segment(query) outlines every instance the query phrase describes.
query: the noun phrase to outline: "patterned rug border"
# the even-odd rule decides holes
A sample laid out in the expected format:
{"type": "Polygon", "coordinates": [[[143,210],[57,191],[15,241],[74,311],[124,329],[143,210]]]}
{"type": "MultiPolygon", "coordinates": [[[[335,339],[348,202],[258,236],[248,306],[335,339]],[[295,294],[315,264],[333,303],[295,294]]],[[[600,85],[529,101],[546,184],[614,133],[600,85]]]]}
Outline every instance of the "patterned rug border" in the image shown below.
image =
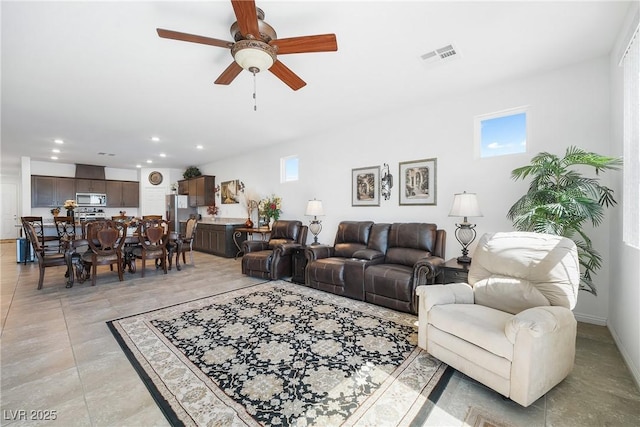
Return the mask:
{"type": "MultiPolygon", "coordinates": [[[[405,325],[415,325],[416,316],[391,310],[364,302],[354,300],[285,281],[266,281],[188,301],[174,304],[140,313],[111,320],[106,323],[128,359],[148,389],[156,403],[170,424],[176,426],[185,426],[185,422],[196,425],[197,421],[176,401],[167,400],[166,396],[174,398],[173,392],[163,386],[164,381],[156,375],[154,369],[149,365],[147,360],[139,351],[136,344],[125,333],[120,331],[120,322],[139,317],[146,317],[155,313],[161,315],[163,311],[180,306],[185,310],[201,308],[211,304],[211,299],[217,303],[277,287],[292,289],[299,294],[313,297],[338,306],[345,306],[375,317],[405,325]]],[[[427,392],[423,402],[413,405],[398,425],[418,426],[424,422],[437,402],[455,370],[445,364],[441,363],[420,396],[427,392]]],[[[416,357],[422,351],[417,348],[402,364],[407,364],[409,359],[416,357]]],[[[255,423],[253,419],[245,419],[239,414],[241,420],[249,425],[255,423]]],[[[183,362],[189,363],[188,358],[178,356],[183,362]]],[[[363,408],[358,408],[357,412],[364,412],[363,408]]],[[[352,425],[349,419],[344,425],[352,425]]],[[[159,337],[162,341],[167,341],[164,337],[159,337]]],[[[383,394],[383,390],[375,393],[383,394]]]]}

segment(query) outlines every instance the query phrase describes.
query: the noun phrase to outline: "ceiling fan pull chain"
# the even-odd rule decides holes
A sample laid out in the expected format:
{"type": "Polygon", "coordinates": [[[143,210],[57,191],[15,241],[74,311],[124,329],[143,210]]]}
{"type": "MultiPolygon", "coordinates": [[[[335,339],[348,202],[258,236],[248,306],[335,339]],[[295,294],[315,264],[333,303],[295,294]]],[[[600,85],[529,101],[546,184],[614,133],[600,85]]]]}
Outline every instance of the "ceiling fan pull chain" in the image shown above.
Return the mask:
{"type": "Polygon", "coordinates": [[[253,77],[254,89],[253,93],[254,105],[254,111],[257,111],[257,106],[256,87],[256,73],[254,69],[252,72],[253,73],[253,77]]]}

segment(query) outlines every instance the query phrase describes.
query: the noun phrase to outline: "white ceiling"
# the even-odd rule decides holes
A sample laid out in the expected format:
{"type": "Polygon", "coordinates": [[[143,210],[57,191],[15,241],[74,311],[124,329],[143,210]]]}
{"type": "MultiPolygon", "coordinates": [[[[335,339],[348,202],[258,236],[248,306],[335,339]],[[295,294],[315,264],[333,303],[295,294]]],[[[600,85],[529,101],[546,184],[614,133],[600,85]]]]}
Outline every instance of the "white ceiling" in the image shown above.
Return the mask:
{"type": "Polygon", "coordinates": [[[2,173],[18,167],[20,155],[49,161],[56,137],[65,140],[58,162],[130,168],[151,158],[154,167],[178,168],[203,164],[260,147],[296,139],[390,111],[415,106],[449,94],[557,68],[607,54],[612,47],[630,2],[595,1],[533,2],[264,1],[256,1],[280,38],[327,33],[336,33],[339,52],[284,55],[278,58],[308,83],[295,93],[268,71],[257,75],[257,111],[253,111],[253,77],[243,71],[229,87],[212,84],[232,60],[228,49],[158,38],[156,27],[230,40],[229,28],[235,18],[229,0],[205,2],[2,2],[2,173]],[[420,55],[452,43],[460,54],[456,60],[429,67],[420,55]],[[161,142],[151,142],[151,136],[160,136],[161,142]]]}

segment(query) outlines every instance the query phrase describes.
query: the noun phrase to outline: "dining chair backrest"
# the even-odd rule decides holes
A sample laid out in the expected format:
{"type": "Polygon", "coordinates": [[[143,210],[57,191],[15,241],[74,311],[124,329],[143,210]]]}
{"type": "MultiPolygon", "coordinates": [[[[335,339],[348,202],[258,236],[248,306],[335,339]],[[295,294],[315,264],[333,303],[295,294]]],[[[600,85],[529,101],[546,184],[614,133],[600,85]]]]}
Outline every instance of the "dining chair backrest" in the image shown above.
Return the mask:
{"type": "Polygon", "coordinates": [[[22,224],[26,234],[27,238],[31,243],[36,254],[40,259],[44,253],[44,245],[38,235],[38,230],[34,224],[34,222],[36,223],[38,222],[29,219],[35,217],[21,217],[22,224]]]}
{"type": "Polygon", "coordinates": [[[145,215],[141,218],[144,220],[162,220],[163,218],[163,216],[161,215],[145,215]]]}
{"type": "Polygon", "coordinates": [[[187,239],[193,239],[195,235],[196,227],[197,229],[197,219],[195,218],[189,218],[186,223],[185,235],[183,236],[187,239]]]}
{"type": "Polygon", "coordinates": [[[107,256],[120,251],[125,241],[127,225],[120,222],[111,220],[91,221],[88,225],[87,235],[89,236],[88,242],[90,250],[99,256],[107,256]]]}
{"type": "Polygon", "coordinates": [[[169,224],[167,221],[160,219],[144,219],[139,222],[138,229],[138,233],[140,244],[147,250],[151,251],[166,248],[169,230],[169,224]]]}
{"type": "Polygon", "coordinates": [[[59,240],[75,240],[76,236],[75,221],[74,217],[70,216],[54,216],[54,221],[59,240]]]}
{"type": "MultiPolygon", "coordinates": [[[[44,233],[43,216],[22,216],[21,219],[24,227],[25,223],[30,224],[33,228],[34,235],[35,239],[39,241],[42,244],[44,244],[44,233]]],[[[29,234],[25,226],[25,232],[30,240],[29,234]]]]}

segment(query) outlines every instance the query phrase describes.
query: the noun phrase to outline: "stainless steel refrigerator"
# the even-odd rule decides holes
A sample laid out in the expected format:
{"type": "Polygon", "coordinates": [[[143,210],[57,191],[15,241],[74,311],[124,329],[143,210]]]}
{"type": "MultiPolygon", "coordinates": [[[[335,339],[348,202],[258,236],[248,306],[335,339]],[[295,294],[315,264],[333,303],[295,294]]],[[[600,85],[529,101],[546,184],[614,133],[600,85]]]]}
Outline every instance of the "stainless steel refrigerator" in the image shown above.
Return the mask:
{"type": "Polygon", "coordinates": [[[188,206],[188,196],[186,195],[168,194],[170,195],[166,195],[166,219],[170,222],[170,230],[182,232],[180,225],[180,223],[185,224],[190,217],[197,217],[197,208],[188,206]]]}

